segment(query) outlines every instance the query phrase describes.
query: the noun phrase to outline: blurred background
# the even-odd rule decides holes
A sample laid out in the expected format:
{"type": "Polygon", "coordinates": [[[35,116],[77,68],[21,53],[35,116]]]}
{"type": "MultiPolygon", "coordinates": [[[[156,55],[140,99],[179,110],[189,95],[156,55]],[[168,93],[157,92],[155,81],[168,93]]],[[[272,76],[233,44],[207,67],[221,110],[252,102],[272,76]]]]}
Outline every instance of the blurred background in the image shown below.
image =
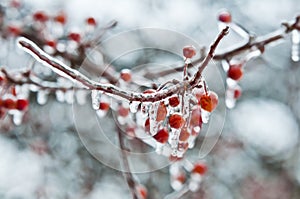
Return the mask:
{"type": "MultiPolygon", "coordinates": [[[[218,141],[204,158],[209,168],[199,191],[186,194],[180,198],[199,198],[229,199],[233,198],[286,199],[295,199],[300,197],[300,154],[299,149],[300,99],[300,62],[295,62],[290,59],[291,49],[291,38],[289,34],[282,42],[267,47],[263,55],[246,63],[244,76],[240,83],[244,93],[233,109],[224,110],[224,88],[226,75],[218,61],[212,63],[218,70],[217,81],[214,81],[214,74],[209,73],[208,84],[219,93],[221,110],[214,113],[216,118],[222,118],[211,121],[210,126],[223,127],[218,141]]],[[[122,173],[110,165],[118,161],[119,154],[112,154],[99,137],[99,124],[102,131],[111,135],[110,141],[115,142],[111,126],[114,121],[111,116],[105,119],[105,126],[95,119],[95,114],[91,107],[90,97],[85,105],[74,103],[59,102],[54,95],[49,95],[47,103],[39,103],[44,99],[37,100],[37,94],[30,95],[30,107],[22,125],[16,126],[7,118],[0,122],[0,198],[9,199],[58,198],[132,198],[122,173]],[[112,158],[112,163],[106,164],[98,160],[100,155],[112,158]],[[86,144],[94,145],[93,149],[101,152],[99,156],[86,148],[86,144]],[[82,137],[83,132],[90,138],[95,140],[87,140],[82,137]]],[[[233,21],[239,23],[252,34],[259,36],[267,34],[280,28],[283,21],[290,21],[300,14],[300,8],[298,0],[258,1],[212,1],[208,0],[198,1],[139,1],[63,0],[23,0],[21,9],[12,6],[11,1],[1,0],[0,4],[9,20],[19,23],[20,18],[16,18],[20,13],[26,15],[42,10],[49,14],[64,11],[67,16],[68,29],[82,32],[84,19],[93,16],[102,27],[114,19],[118,22],[117,26],[104,34],[102,41],[124,32],[140,28],[151,28],[167,30],[178,33],[196,42],[199,47],[209,46],[219,32],[217,16],[219,12],[225,9],[231,12],[233,21]]],[[[168,167],[153,171],[134,174],[140,182],[148,189],[148,198],[160,199],[172,192],[168,167]]],[[[31,58],[16,47],[15,38],[2,38],[0,44],[0,64],[9,71],[29,67],[31,58]]],[[[155,60],[163,61],[164,66],[181,60],[176,56],[156,57],[156,55],[141,59],[145,54],[134,53],[124,59],[116,61],[117,70],[123,67],[131,67],[155,60]]],[[[243,39],[231,34],[220,46],[221,51],[242,41],[243,39]]],[[[99,61],[111,62],[113,56],[120,43],[112,48],[101,49],[106,56],[99,61]]],[[[145,43],[145,38],[137,33],[126,42],[145,43]]],[[[165,46],[164,39],[160,38],[160,45],[165,46]]],[[[200,151],[196,147],[195,154],[200,151]]]]}

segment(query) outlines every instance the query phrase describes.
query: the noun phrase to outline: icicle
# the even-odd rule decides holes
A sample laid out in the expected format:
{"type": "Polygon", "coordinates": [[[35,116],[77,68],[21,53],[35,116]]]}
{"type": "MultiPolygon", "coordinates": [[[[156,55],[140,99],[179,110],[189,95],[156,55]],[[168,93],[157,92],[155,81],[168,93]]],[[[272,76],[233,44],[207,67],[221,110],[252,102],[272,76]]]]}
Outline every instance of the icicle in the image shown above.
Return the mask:
{"type": "Polygon", "coordinates": [[[141,103],[137,101],[133,101],[131,102],[130,102],[129,106],[131,113],[136,113],[138,110],[140,104],[141,103]]]}
{"type": "Polygon", "coordinates": [[[200,183],[196,181],[192,180],[190,181],[188,186],[190,191],[194,192],[198,191],[200,187],[200,183]]]}
{"type": "Polygon", "coordinates": [[[230,109],[234,108],[236,103],[236,99],[234,97],[234,91],[231,89],[227,89],[226,93],[225,100],[226,107],[230,109]]]}
{"type": "Polygon", "coordinates": [[[156,146],[155,150],[157,154],[161,155],[163,151],[164,145],[166,145],[158,142],[156,142],[156,146]]]}
{"type": "Polygon", "coordinates": [[[46,104],[46,103],[48,99],[49,91],[45,90],[39,90],[37,93],[37,100],[38,104],[42,105],[46,104]]]}
{"type": "Polygon", "coordinates": [[[106,116],[107,112],[108,111],[101,110],[97,110],[96,113],[99,118],[102,118],[106,116]]]}
{"type": "Polygon", "coordinates": [[[191,95],[187,92],[186,91],[183,97],[183,102],[184,104],[182,112],[183,114],[183,118],[186,119],[189,117],[190,111],[190,101],[191,95]]]}
{"type": "Polygon", "coordinates": [[[237,81],[234,80],[230,78],[227,78],[226,81],[227,86],[231,88],[235,87],[237,85],[237,81]]]}
{"type": "Polygon", "coordinates": [[[65,92],[61,90],[57,90],[55,93],[56,97],[56,100],[59,102],[64,102],[65,100],[65,92]]]}
{"type": "Polygon", "coordinates": [[[13,116],[12,114],[13,118],[13,123],[18,126],[19,125],[21,125],[23,118],[24,112],[18,111],[14,111],[13,116]]]}
{"type": "Polygon", "coordinates": [[[74,92],[71,90],[67,91],[66,90],[65,97],[65,101],[69,104],[73,104],[74,102],[74,92]]]}
{"type": "Polygon", "coordinates": [[[196,139],[197,137],[197,135],[191,135],[188,139],[187,143],[188,141],[188,148],[190,149],[194,148],[196,139]]]}
{"type": "Polygon", "coordinates": [[[98,110],[99,109],[99,105],[101,100],[101,96],[102,92],[97,90],[92,90],[91,94],[92,102],[92,106],[94,110],[98,110]]]}
{"type": "Polygon", "coordinates": [[[227,85],[227,87],[225,99],[225,103],[227,107],[228,108],[230,109],[235,107],[237,99],[239,98],[241,94],[241,90],[242,90],[240,86],[236,84],[236,85],[231,86],[227,85]]]}
{"type": "Polygon", "coordinates": [[[227,60],[222,60],[221,63],[222,66],[224,71],[227,73],[227,71],[228,71],[230,66],[227,60]]]}
{"type": "Polygon", "coordinates": [[[255,49],[257,50],[253,50],[249,52],[246,56],[244,60],[246,62],[261,55],[262,53],[263,52],[259,49],[255,49]]]}
{"type": "Polygon", "coordinates": [[[156,102],[152,104],[151,104],[149,108],[149,112],[150,128],[150,133],[151,135],[155,135],[157,133],[158,127],[156,119],[157,114],[157,110],[160,102],[156,102]]]}
{"type": "Polygon", "coordinates": [[[208,123],[210,116],[210,112],[207,111],[203,109],[201,109],[201,112],[202,122],[206,124],[207,123],[208,123]]]}
{"type": "Polygon", "coordinates": [[[300,32],[297,30],[293,30],[292,33],[292,43],[291,58],[294,62],[298,62],[300,59],[300,32]]]}
{"type": "Polygon", "coordinates": [[[29,88],[31,90],[29,91],[35,92],[39,91],[39,87],[33,84],[31,84],[29,88]]]}

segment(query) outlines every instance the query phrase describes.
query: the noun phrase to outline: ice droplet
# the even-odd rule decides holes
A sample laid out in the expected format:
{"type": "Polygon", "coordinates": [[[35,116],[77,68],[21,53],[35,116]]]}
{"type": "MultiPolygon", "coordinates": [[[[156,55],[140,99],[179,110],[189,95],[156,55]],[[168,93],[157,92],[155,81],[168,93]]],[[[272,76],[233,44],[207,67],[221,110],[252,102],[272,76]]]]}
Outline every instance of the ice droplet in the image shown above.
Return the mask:
{"type": "Polygon", "coordinates": [[[163,150],[164,144],[162,144],[158,142],[156,142],[156,146],[155,150],[157,154],[161,155],[163,150]]]}
{"type": "Polygon", "coordinates": [[[48,99],[48,97],[49,91],[45,90],[40,90],[39,92],[38,90],[37,96],[37,100],[38,104],[42,105],[46,104],[46,103],[48,99]]]}
{"type": "Polygon", "coordinates": [[[134,101],[130,102],[129,106],[130,110],[132,113],[136,113],[138,110],[140,104],[141,103],[137,101],[134,101]]]}
{"type": "Polygon", "coordinates": [[[36,92],[39,90],[39,87],[33,84],[31,84],[29,88],[31,90],[29,91],[36,92]]]}
{"type": "Polygon", "coordinates": [[[293,30],[292,33],[292,44],[291,57],[294,62],[298,62],[300,59],[300,32],[297,30],[293,30]]]}
{"type": "Polygon", "coordinates": [[[96,113],[99,118],[102,118],[106,116],[107,112],[108,111],[101,110],[97,110],[96,113]]]}
{"type": "Polygon", "coordinates": [[[13,115],[13,123],[18,126],[19,125],[21,125],[23,118],[24,112],[19,111],[15,111],[13,115]]]}
{"type": "Polygon", "coordinates": [[[74,92],[71,90],[70,90],[66,92],[65,95],[65,101],[69,104],[75,103],[74,102],[74,92]]]}
{"type": "Polygon", "coordinates": [[[234,80],[230,78],[226,78],[226,83],[228,87],[232,87],[231,88],[236,86],[237,85],[237,81],[234,80]]]}
{"type": "Polygon", "coordinates": [[[99,105],[101,100],[101,91],[96,90],[92,90],[91,94],[92,102],[92,106],[94,110],[98,110],[99,109],[99,105]]]}
{"type": "Polygon", "coordinates": [[[65,92],[61,91],[63,90],[58,90],[55,92],[56,98],[56,100],[60,102],[64,102],[65,100],[65,92]]]}
{"type": "Polygon", "coordinates": [[[171,177],[170,184],[171,186],[174,190],[179,191],[183,186],[182,182],[181,182],[174,177],[171,177]]]}
{"type": "Polygon", "coordinates": [[[229,61],[223,60],[222,59],[221,64],[222,66],[224,71],[227,72],[228,71],[230,66],[228,62],[229,61]]]}
{"type": "Polygon", "coordinates": [[[207,123],[208,123],[210,115],[210,112],[207,111],[203,109],[201,109],[201,112],[202,122],[206,124],[207,123]]]}
{"type": "Polygon", "coordinates": [[[195,139],[196,141],[197,136],[191,135],[188,139],[188,147],[189,149],[194,148],[195,144],[195,139]]]}
{"type": "Polygon", "coordinates": [[[231,109],[235,107],[236,101],[236,99],[234,97],[234,90],[232,89],[227,89],[226,94],[225,103],[227,107],[227,108],[231,109]]]}
{"type": "Polygon", "coordinates": [[[190,191],[195,192],[200,188],[200,183],[199,183],[195,181],[191,180],[188,186],[190,191]]]}
{"type": "Polygon", "coordinates": [[[158,127],[156,119],[157,114],[157,110],[160,102],[156,102],[156,103],[151,104],[149,108],[149,112],[150,128],[150,134],[153,135],[157,133],[158,127]]]}

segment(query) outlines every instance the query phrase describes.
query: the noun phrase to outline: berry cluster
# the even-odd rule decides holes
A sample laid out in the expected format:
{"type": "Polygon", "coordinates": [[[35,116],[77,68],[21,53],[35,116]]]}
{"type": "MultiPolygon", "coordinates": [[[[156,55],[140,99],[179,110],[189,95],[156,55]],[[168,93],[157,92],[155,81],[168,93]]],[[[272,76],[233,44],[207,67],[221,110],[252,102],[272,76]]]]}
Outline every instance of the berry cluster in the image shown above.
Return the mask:
{"type": "MultiPolygon", "coordinates": [[[[225,70],[227,78],[226,81],[226,97],[225,102],[227,107],[229,108],[233,108],[236,104],[236,100],[240,98],[242,94],[242,90],[238,83],[242,78],[244,73],[244,67],[246,62],[250,59],[257,56],[261,54],[261,51],[257,55],[257,50],[259,51],[261,50],[259,49],[250,49],[250,52],[243,57],[240,57],[236,59],[233,57],[223,59],[222,62],[223,69],[225,70]],[[255,53],[251,52],[255,50],[255,53]]],[[[228,26],[245,40],[249,40],[251,35],[247,32],[246,32],[244,28],[237,24],[232,21],[232,17],[230,12],[224,10],[224,11],[220,12],[218,16],[219,22],[220,22],[220,26],[221,28],[224,24],[228,26]]]]}
{"type": "Polygon", "coordinates": [[[28,98],[27,100],[28,93],[22,91],[22,88],[18,86],[8,84],[7,80],[3,74],[0,74],[0,91],[1,95],[0,100],[0,119],[4,119],[7,114],[12,115],[14,123],[17,125],[21,124],[23,117],[24,113],[28,110],[29,102],[28,98]]]}
{"type": "Polygon", "coordinates": [[[206,163],[199,161],[192,163],[187,161],[185,162],[177,162],[172,164],[169,169],[170,175],[170,179],[171,185],[174,190],[178,191],[182,189],[185,184],[191,192],[199,191],[198,190],[202,181],[202,177],[205,175],[208,169],[206,163]]]}
{"type": "MultiPolygon", "coordinates": [[[[199,134],[202,127],[202,123],[207,123],[210,113],[217,107],[218,101],[218,97],[216,93],[208,90],[204,78],[201,78],[197,85],[192,88],[179,90],[174,94],[163,99],[153,102],[145,102],[131,101],[131,103],[114,101],[102,92],[94,90],[92,93],[93,106],[96,111],[98,116],[105,116],[110,107],[116,114],[116,118],[119,124],[123,126],[123,131],[131,138],[140,138],[143,142],[146,136],[145,142],[155,148],[157,153],[167,156],[172,161],[176,161],[182,159],[188,148],[193,148],[196,139],[199,134]],[[149,135],[153,139],[149,144],[149,135]]],[[[123,69],[120,73],[120,77],[118,83],[121,88],[131,88],[132,75],[130,69],[123,69]]],[[[156,89],[149,88],[141,92],[144,94],[153,97],[160,92],[167,91],[173,84],[169,83],[161,86],[156,89]]],[[[190,60],[196,53],[196,49],[192,46],[187,46],[183,48],[183,56],[187,64],[190,60]]]]}

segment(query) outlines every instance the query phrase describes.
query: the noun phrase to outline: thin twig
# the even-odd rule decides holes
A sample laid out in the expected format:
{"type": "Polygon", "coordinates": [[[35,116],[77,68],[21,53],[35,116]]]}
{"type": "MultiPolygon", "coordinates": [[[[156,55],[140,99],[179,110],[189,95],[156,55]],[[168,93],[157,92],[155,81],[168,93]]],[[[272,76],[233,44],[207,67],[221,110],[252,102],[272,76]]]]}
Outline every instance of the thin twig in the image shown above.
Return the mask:
{"type": "MultiPolygon", "coordinates": [[[[256,38],[252,40],[251,41],[236,47],[232,49],[230,49],[222,53],[214,55],[213,60],[219,61],[222,60],[228,60],[230,59],[234,56],[241,54],[248,50],[255,48],[263,51],[264,47],[281,39],[284,39],[285,36],[294,30],[296,30],[300,31],[300,16],[297,16],[295,21],[292,23],[282,23],[282,24],[285,28],[285,30],[280,29],[276,30],[273,32],[256,38]]],[[[154,78],[158,77],[162,77],[171,73],[182,71],[184,67],[184,65],[176,67],[173,69],[169,69],[157,72],[158,73],[149,72],[145,74],[145,77],[154,78]]],[[[192,67],[193,66],[198,65],[203,60],[203,56],[191,62],[192,67]]]]}
{"type": "MultiPolygon", "coordinates": [[[[8,82],[8,84],[17,85],[34,85],[40,89],[44,90],[48,90],[49,92],[53,92],[59,90],[65,91],[72,90],[86,90],[86,88],[73,86],[69,87],[67,87],[61,86],[54,82],[50,82],[43,80],[39,79],[38,77],[34,77],[34,80],[31,76],[25,75],[20,79],[21,78],[14,78],[13,75],[9,74],[3,67],[0,71],[2,72],[8,82]]],[[[29,73],[31,71],[26,71],[28,72],[24,72],[23,74],[29,73]]]]}
{"type": "Polygon", "coordinates": [[[136,193],[136,183],[132,174],[131,169],[130,171],[130,166],[127,157],[127,151],[125,146],[124,139],[122,132],[122,131],[117,124],[116,127],[118,131],[118,139],[121,152],[121,158],[123,165],[123,169],[124,169],[123,173],[129,188],[132,194],[133,198],[134,199],[138,199],[138,197],[136,193]]]}
{"type": "Polygon", "coordinates": [[[197,72],[196,73],[192,79],[190,83],[191,87],[192,86],[196,85],[198,81],[201,77],[201,75],[203,71],[210,61],[214,56],[214,51],[215,53],[216,48],[219,43],[224,37],[227,33],[228,34],[229,27],[227,26],[220,32],[217,38],[213,44],[211,46],[209,52],[202,63],[198,68],[197,72]]]}
{"type": "MultiPolygon", "coordinates": [[[[47,66],[51,68],[54,72],[71,80],[82,84],[86,89],[103,91],[105,93],[113,96],[114,97],[118,96],[129,101],[149,102],[153,102],[158,101],[179,92],[181,90],[186,86],[186,81],[180,82],[166,90],[159,91],[153,94],[146,94],[133,92],[124,90],[114,85],[107,83],[100,83],[92,80],[83,74],[60,61],[52,57],[46,53],[41,49],[34,43],[28,39],[22,37],[18,39],[18,43],[20,47],[34,57],[38,61],[47,66]]],[[[191,82],[189,79],[189,85],[194,85],[193,82],[197,82],[201,76],[202,72],[207,65],[211,58],[216,48],[220,41],[226,34],[229,28],[225,28],[219,35],[215,42],[212,45],[209,53],[204,60],[202,64],[192,80],[191,82]]]]}

